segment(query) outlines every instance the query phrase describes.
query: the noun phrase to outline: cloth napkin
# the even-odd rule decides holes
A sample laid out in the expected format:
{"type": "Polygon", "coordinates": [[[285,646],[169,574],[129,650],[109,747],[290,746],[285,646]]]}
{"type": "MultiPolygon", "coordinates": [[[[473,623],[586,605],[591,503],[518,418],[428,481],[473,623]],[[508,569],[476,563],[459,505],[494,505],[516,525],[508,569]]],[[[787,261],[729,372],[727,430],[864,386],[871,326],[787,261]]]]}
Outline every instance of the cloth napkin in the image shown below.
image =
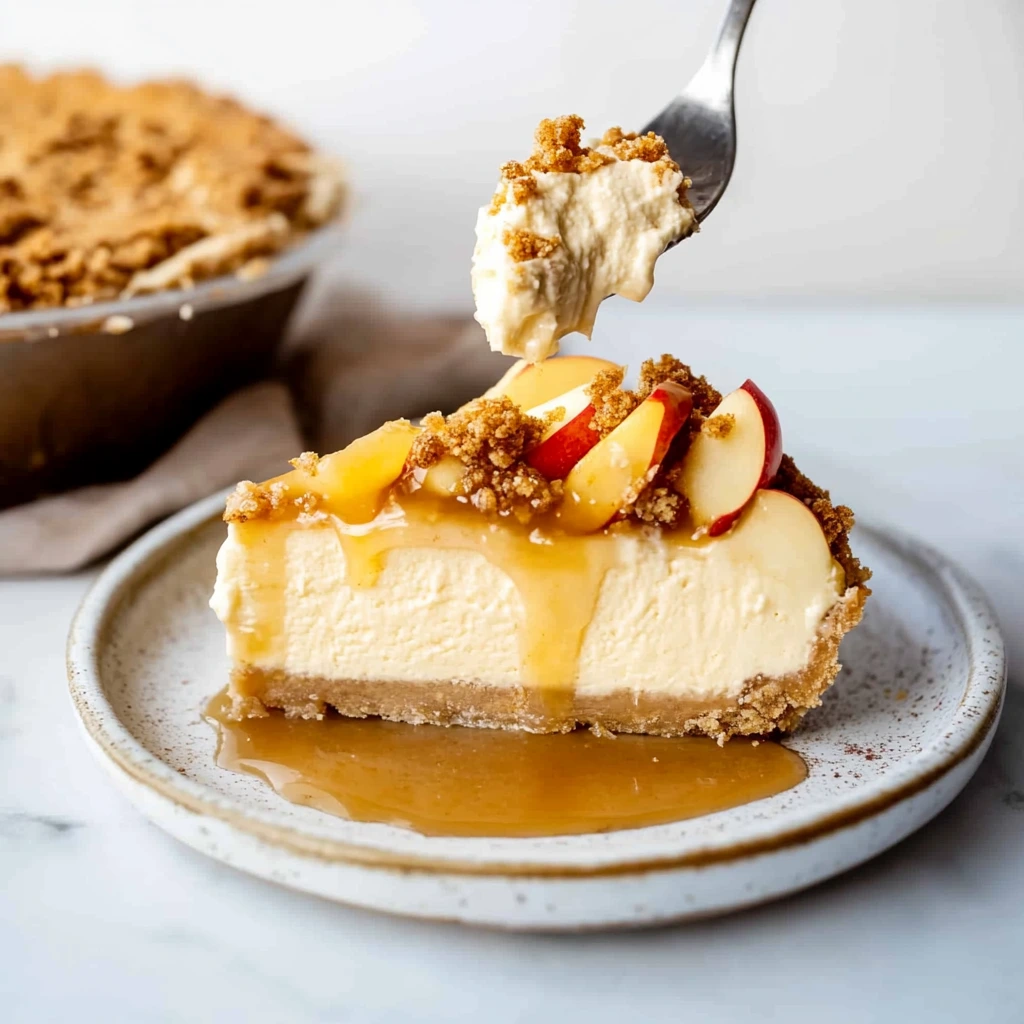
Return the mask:
{"type": "Polygon", "coordinates": [[[287,460],[310,448],[324,454],[400,415],[415,418],[435,409],[450,410],[486,389],[506,367],[504,359],[489,352],[482,331],[467,317],[391,313],[365,294],[335,286],[315,294],[285,345],[275,378],[249,387],[230,396],[198,422],[180,441],[133,480],[78,489],[0,512],[0,574],[73,571],[109,553],[155,521],[241,479],[261,480],[288,470],[287,460]]]}

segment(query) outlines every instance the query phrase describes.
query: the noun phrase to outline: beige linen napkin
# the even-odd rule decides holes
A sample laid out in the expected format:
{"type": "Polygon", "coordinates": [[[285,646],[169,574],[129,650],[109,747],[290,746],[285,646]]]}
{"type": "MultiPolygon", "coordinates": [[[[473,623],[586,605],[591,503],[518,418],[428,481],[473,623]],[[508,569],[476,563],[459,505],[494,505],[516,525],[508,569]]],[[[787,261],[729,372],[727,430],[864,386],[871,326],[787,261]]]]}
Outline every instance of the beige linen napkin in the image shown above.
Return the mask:
{"type": "Polygon", "coordinates": [[[0,574],[72,571],[116,549],[152,522],[241,479],[264,479],[288,470],[287,461],[309,447],[323,453],[340,447],[388,419],[403,416],[415,418],[437,408],[449,410],[486,389],[505,370],[505,361],[490,354],[481,330],[468,318],[391,314],[360,293],[331,288],[299,322],[283,353],[279,376],[289,385],[276,380],[259,383],[232,395],[199,421],[176,445],[133,480],[84,488],[0,511],[0,574]]]}

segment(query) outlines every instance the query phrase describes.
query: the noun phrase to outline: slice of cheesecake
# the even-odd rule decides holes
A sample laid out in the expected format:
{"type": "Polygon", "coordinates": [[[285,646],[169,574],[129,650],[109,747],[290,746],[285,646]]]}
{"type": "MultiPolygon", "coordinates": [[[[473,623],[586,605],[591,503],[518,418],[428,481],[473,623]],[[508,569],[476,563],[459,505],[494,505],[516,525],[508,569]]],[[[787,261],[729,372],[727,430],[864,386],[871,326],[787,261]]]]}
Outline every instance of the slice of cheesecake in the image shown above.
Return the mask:
{"type": "Polygon", "coordinates": [[[792,729],[819,700],[838,672],[838,642],[860,620],[868,574],[849,550],[850,513],[802,475],[782,452],[779,421],[768,398],[750,381],[725,397],[672,357],[644,364],[637,389],[623,388],[621,368],[590,357],[561,357],[538,364],[518,364],[491,392],[446,418],[434,413],[419,426],[397,420],[321,459],[309,452],[294,461],[294,471],[262,484],[241,483],[227,503],[228,536],[220,551],[212,605],[227,628],[234,712],[247,717],[282,707],[290,716],[319,717],[330,707],[348,716],[377,715],[398,721],[561,731],[584,725],[600,730],[725,737],[792,729]]]}
{"type": "Polygon", "coordinates": [[[541,121],[536,133],[534,153],[524,161],[511,161],[502,166],[499,185],[490,204],[479,210],[472,273],[477,316],[493,349],[539,362],[557,351],[560,337],[578,331],[590,337],[599,304],[612,293],[640,302],[653,287],[655,262],[668,245],[696,231],[699,226],[685,194],[690,183],[668,152],[665,142],[653,133],[641,136],[612,127],[592,148],[581,144],[582,118],[572,115],[541,121]]]}

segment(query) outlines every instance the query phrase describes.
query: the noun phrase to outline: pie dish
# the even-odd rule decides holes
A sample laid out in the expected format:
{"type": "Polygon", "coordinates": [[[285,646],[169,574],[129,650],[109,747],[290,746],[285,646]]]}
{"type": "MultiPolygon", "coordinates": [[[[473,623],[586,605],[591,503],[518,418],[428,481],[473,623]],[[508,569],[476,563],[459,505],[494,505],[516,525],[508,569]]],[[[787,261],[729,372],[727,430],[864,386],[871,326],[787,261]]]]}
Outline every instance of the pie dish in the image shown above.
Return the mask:
{"type": "Polygon", "coordinates": [[[227,502],[228,536],[218,556],[218,576],[211,604],[227,629],[234,714],[253,717],[279,707],[292,716],[319,717],[331,707],[348,716],[376,716],[408,722],[566,731],[581,725],[600,731],[727,737],[793,729],[838,673],[838,643],[862,616],[868,574],[849,549],[852,513],[803,476],[782,450],[780,421],[768,398],[749,380],[725,397],[672,356],[644,363],[635,389],[623,387],[624,369],[596,358],[569,356],[516,365],[490,392],[447,417],[433,413],[419,426],[395,420],[331,456],[301,455],[290,473],[261,484],[242,482],[227,502]]]}
{"type": "Polygon", "coordinates": [[[344,175],[338,165],[282,126],[234,101],[180,81],[120,87],[89,71],[35,78],[15,66],[0,66],[0,388],[0,508],[76,487],[130,478],[145,469],[221,398],[266,373],[309,274],[338,244],[336,225],[344,205],[344,175]]]}

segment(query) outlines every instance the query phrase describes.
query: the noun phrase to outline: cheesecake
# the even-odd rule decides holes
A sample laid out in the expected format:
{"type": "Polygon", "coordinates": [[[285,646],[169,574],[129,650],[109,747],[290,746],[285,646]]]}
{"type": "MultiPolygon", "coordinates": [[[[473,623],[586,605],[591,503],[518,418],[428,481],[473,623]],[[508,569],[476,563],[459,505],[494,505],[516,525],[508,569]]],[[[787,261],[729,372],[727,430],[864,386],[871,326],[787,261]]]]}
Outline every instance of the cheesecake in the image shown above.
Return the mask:
{"type": "Polygon", "coordinates": [[[655,261],[668,246],[697,230],[697,221],[685,194],[690,183],[668,152],[665,142],[652,132],[642,136],[612,127],[593,148],[581,144],[582,118],[572,115],[542,121],[536,132],[534,153],[525,161],[510,161],[501,167],[501,180],[489,205],[479,210],[471,278],[477,309],[477,316],[492,349],[536,363],[557,352],[559,338],[574,331],[590,337],[600,302],[613,293],[640,302],[653,287],[655,261]]]}
{"type": "Polygon", "coordinates": [[[212,606],[227,630],[232,714],[242,719],[282,708],[289,717],[376,716],[396,721],[563,732],[582,726],[597,731],[710,736],[719,740],[791,730],[816,705],[837,674],[839,641],[861,618],[869,575],[848,546],[853,514],[805,477],[783,452],[780,420],[769,398],[750,380],[724,396],[675,357],[644,362],[634,387],[625,387],[624,368],[591,356],[560,356],[539,363],[520,361],[486,394],[447,416],[431,414],[418,424],[393,420],[334,454],[297,456],[291,471],[264,483],[242,482],[226,501],[227,536],[219,552],[212,606]]]}

